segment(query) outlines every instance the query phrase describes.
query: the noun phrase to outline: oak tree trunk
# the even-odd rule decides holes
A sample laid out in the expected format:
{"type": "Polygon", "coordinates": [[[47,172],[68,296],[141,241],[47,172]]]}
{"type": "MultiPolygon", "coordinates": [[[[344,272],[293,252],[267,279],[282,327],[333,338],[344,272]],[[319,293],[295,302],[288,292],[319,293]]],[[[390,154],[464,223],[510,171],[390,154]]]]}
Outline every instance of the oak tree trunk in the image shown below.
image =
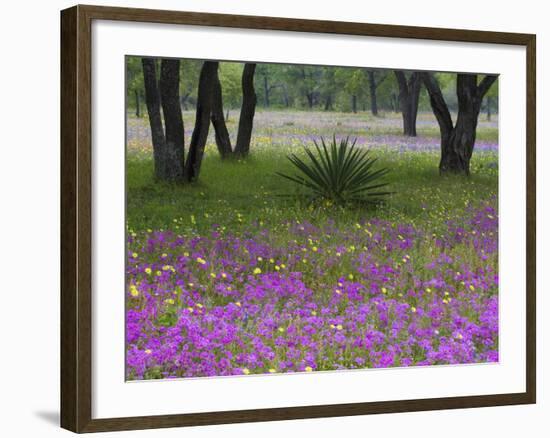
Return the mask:
{"type": "Polygon", "coordinates": [[[160,94],[158,89],[158,85],[156,71],[156,60],[153,58],[142,58],[142,64],[144,80],[145,98],[149,119],[153,148],[154,170],[155,178],[162,181],[164,174],[164,167],[166,152],[166,144],[160,108],[160,94]]]}
{"type": "Polygon", "coordinates": [[[416,128],[416,123],[421,82],[420,76],[418,72],[411,73],[408,79],[403,71],[395,71],[395,75],[399,86],[399,94],[398,98],[403,120],[403,131],[404,135],[413,137],[417,135],[416,128]]]}
{"type": "Polygon", "coordinates": [[[198,178],[201,164],[208,135],[212,105],[215,77],[219,62],[205,61],[201,69],[199,80],[195,124],[189,148],[189,152],[185,166],[185,179],[190,182],[194,181],[198,178]]]}
{"type": "Polygon", "coordinates": [[[264,82],[263,80],[264,86],[264,103],[267,108],[269,108],[270,104],[270,90],[268,82],[268,78],[266,74],[264,74],[264,82]]]}
{"type": "Polygon", "coordinates": [[[308,104],[309,109],[312,109],[314,105],[314,98],[313,93],[309,92],[306,92],[306,97],[308,104]]]}
{"type": "Polygon", "coordinates": [[[254,87],[254,75],[256,67],[256,64],[252,63],[246,63],[243,70],[242,79],[242,93],[243,93],[241,110],[235,150],[235,154],[239,156],[246,156],[249,152],[254,118],[257,99],[254,87]]]}
{"type": "Polygon", "coordinates": [[[332,96],[333,95],[329,94],[326,96],[324,110],[327,111],[333,110],[332,109],[332,96]]]}
{"type": "Polygon", "coordinates": [[[440,128],[441,140],[441,157],[439,166],[440,174],[453,173],[470,175],[470,163],[475,143],[478,118],[483,97],[496,80],[498,76],[490,75],[485,76],[478,86],[476,74],[457,74],[457,84],[458,112],[457,119],[454,125],[447,105],[444,99],[440,88],[433,74],[429,73],[422,73],[422,79],[429,93],[431,106],[440,128]]]}
{"type": "Polygon", "coordinates": [[[179,72],[180,61],[176,59],[162,59],[161,64],[161,71],[159,84],[162,110],[163,110],[165,129],[165,139],[164,172],[162,179],[166,181],[179,182],[183,181],[184,173],[184,127],[180,103],[179,86],[180,79],[179,72]]]}
{"type": "Polygon", "coordinates": [[[373,71],[369,69],[368,74],[369,88],[370,96],[370,100],[371,112],[373,116],[377,116],[378,114],[377,97],[377,85],[375,79],[375,75],[373,71]]]}
{"type": "Polygon", "coordinates": [[[138,89],[134,90],[135,98],[135,114],[137,118],[139,118],[141,117],[141,113],[140,96],[138,89]]]}
{"type": "Polygon", "coordinates": [[[216,68],[213,81],[213,88],[211,120],[215,131],[215,139],[218,150],[222,159],[232,155],[232,149],[230,137],[226,125],[223,110],[222,90],[217,70],[216,68]]]}
{"type": "Polygon", "coordinates": [[[283,83],[282,85],[283,91],[283,96],[285,104],[285,108],[286,106],[287,108],[290,106],[290,102],[289,98],[288,91],[286,84],[283,83]]]}
{"type": "Polygon", "coordinates": [[[357,113],[357,97],[356,95],[352,95],[352,111],[353,113],[357,113]]]}

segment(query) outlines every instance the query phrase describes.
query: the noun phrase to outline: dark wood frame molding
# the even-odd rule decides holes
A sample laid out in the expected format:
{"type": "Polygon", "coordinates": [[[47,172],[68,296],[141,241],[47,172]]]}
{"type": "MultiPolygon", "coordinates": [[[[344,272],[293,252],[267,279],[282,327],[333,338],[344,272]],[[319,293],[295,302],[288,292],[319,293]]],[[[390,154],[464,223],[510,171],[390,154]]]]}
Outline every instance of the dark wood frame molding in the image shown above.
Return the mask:
{"type": "Polygon", "coordinates": [[[536,167],[535,145],[536,137],[536,36],[529,34],[509,33],[297,19],[105,7],[80,5],[61,11],[61,426],[75,432],[90,432],[295,419],[508,405],[536,403],[536,338],[535,229],[536,207],[535,201],[536,167]],[[521,393],[313,406],[120,418],[92,419],[92,369],[91,232],[91,185],[92,167],[91,144],[91,20],[110,20],[305,32],[500,44],[526,46],[527,158],[527,253],[526,391],[521,393]]]}

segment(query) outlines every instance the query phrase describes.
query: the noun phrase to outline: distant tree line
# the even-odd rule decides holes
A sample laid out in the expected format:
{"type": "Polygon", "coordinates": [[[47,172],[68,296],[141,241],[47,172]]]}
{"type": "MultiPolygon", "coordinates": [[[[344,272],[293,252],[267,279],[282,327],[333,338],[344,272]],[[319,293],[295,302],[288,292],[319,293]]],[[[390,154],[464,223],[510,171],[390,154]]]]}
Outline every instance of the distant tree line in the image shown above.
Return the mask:
{"type": "Polygon", "coordinates": [[[363,68],[243,63],[127,57],[127,106],[138,117],[143,116],[143,108],[147,107],[153,145],[156,177],[160,180],[189,182],[197,179],[210,124],[214,127],[217,148],[222,158],[246,156],[249,152],[256,107],[307,110],[360,112],[369,111],[375,118],[382,111],[401,112],[403,121],[403,136],[416,136],[416,118],[419,110],[432,110],[440,127],[442,151],[439,168],[441,173],[447,172],[469,174],[469,164],[474,147],[478,118],[481,111],[486,111],[488,120],[498,109],[498,88],[492,86],[497,76],[487,75],[478,81],[478,74],[437,73],[363,68]],[[186,158],[182,110],[195,109],[195,124],[186,158]],[[233,146],[226,126],[231,110],[238,108],[240,112],[237,136],[233,146]],[[454,122],[452,115],[457,112],[454,122]]]}

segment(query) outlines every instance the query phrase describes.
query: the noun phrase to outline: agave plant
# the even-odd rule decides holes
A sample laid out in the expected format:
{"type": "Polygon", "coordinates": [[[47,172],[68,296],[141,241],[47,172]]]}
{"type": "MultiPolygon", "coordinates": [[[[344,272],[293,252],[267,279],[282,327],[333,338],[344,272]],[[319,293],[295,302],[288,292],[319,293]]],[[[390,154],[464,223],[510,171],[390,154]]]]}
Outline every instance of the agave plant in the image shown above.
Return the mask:
{"type": "Polygon", "coordinates": [[[309,160],[305,161],[295,154],[291,154],[287,157],[300,173],[296,175],[277,174],[307,189],[308,195],[314,198],[323,198],[340,205],[352,202],[375,202],[392,192],[379,190],[389,184],[381,181],[381,178],[389,172],[387,168],[373,169],[377,159],[370,156],[370,150],[356,147],[356,139],[350,141],[349,137],[341,139],[339,144],[334,136],[332,142],[328,145],[322,137],[319,143],[313,139],[315,150],[304,148],[306,154],[309,160]]]}

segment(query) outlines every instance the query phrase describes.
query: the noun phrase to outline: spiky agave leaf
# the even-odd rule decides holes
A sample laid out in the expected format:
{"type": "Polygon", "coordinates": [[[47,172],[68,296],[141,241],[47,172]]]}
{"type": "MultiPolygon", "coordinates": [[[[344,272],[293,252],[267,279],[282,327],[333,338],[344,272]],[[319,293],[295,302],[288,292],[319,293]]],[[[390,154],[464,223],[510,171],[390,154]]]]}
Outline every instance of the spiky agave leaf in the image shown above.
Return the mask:
{"type": "Polygon", "coordinates": [[[304,148],[305,155],[309,160],[304,160],[295,154],[291,154],[287,157],[298,171],[298,175],[288,175],[278,172],[277,174],[309,190],[312,197],[325,198],[341,204],[353,201],[377,201],[392,192],[377,190],[389,184],[379,180],[389,172],[388,168],[372,169],[378,159],[370,157],[371,151],[367,149],[362,149],[356,146],[357,139],[343,138],[338,142],[335,135],[329,145],[322,136],[319,141],[313,140],[314,149],[304,148]]]}

